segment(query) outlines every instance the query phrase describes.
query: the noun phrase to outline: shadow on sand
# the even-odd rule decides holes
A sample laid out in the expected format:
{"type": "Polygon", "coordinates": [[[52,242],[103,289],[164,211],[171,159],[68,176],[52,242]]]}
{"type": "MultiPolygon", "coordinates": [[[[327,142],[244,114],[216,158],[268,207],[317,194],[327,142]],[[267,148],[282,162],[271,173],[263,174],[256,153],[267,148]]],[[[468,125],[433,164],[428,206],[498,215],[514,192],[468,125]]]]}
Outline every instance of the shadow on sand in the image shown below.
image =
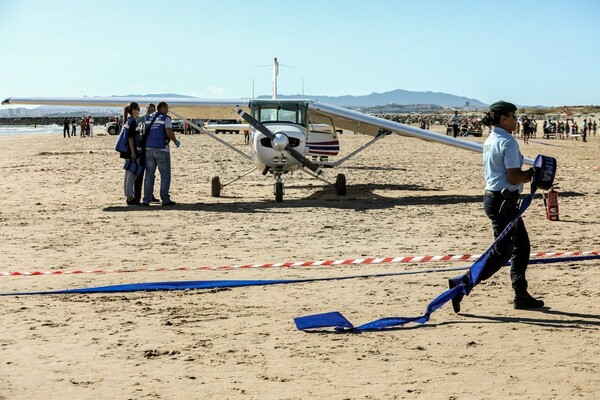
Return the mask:
{"type": "MultiPolygon", "coordinates": [[[[353,185],[348,191],[346,196],[337,196],[331,188],[316,188],[315,192],[305,198],[299,199],[284,198],[283,203],[276,203],[272,197],[257,201],[248,200],[238,197],[231,197],[221,196],[225,199],[241,199],[232,202],[220,203],[208,203],[178,204],[168,207],[169,210],[207,212],[243,213],[276,210],[286,211],[286,209],[319,207],[335,209],[345,209],[359,211],[419,205],[440,205],[474,203],[482,202],[483,195],[451,195],[445,194],[396,197],[388,197],[372,192],[376,190],[403,191],[440,191],[440,189],[431,189],[413,185],[353,185]]],[[[109,212],[152,211],[164,211],[168,210],[159,205],[152,205],[148,207],[129,207],[124,206],[109,206],[102,210],[109,212]]],[[[289,189],[299,189],[303,186],[296,186],[289,189]]]]}
{"type": "MultiPolygon", "coordinates": [[[[236,201],[223,203],[181,203],[168,207],[168,210],[241,213],[256,212],[275,210],[285,211],[286,209],[319,207],[360,211],[419,205],[449,205],[473,203],[481,203],[484,195],[466,195],[434,194],[414,196],[390,197],[374,193],[374,191],[409,191],[430,192],[443,191],[438,188],[429,188],[418,185],[384,184],[358,184],[348,187],[347,196],[337,196],[331,187],[322,187],[307,185],[291,186],[287,189],[312,189],[316,191],[305,198],[297,199],[284,198],[283,203],[277,203],[270,197],[263,200],[245,200],[241,197],[229,196],[220,196],[224,199],[240,199],[236,201]]],[[[103,211],[112,212],[151,211],[167,211],[158,204],[147,207],[128,207],[124,205],[104,207],[103,211]]],[[[577,197],[584,196],[584,194],[575,192],[561,192],[561,197],[577,197]]],[[[535,200],[539,200],[537,195],[535,200]]]]}
{"type": "Polygon", "coordinates": [[[503,323],[515,323],[544,326],[544,327],[578,329],[598,329],[600,326],[600,315],[596,314],[584,314],[555,310],[546,307],[536,310],[529,311],[535,313],[535,317],[528,317],[520,316],[510,317],[464,314],[459,315],[468,318],[482,319],[494,322],[503,323]],[[554,316],[559,318],[551,318],[554,316]]]}

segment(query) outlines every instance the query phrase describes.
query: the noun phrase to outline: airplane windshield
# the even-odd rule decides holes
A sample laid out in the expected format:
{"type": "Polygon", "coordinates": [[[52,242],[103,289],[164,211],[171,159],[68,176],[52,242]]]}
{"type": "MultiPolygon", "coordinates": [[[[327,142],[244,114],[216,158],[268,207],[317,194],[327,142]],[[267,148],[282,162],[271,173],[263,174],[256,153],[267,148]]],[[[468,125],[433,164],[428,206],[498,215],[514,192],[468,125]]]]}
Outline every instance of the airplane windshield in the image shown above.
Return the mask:
{"type": "Polygon", "coordinates": [[[274,121],[283,122],[300,123],[301,118],[298,110],[288,110],[273,108],[261,108],[260,118],[261,122],[267,122],[274,121]]]}
{"type": "Polygon", "coordinates": [[[306,106],[302,103],[293,102],[288,103],[280,102],[261,103],[255,102],[251,107],[256,118],[262,122],[283,122],[297,124],[304,126],[306,125],[306,106]]]}

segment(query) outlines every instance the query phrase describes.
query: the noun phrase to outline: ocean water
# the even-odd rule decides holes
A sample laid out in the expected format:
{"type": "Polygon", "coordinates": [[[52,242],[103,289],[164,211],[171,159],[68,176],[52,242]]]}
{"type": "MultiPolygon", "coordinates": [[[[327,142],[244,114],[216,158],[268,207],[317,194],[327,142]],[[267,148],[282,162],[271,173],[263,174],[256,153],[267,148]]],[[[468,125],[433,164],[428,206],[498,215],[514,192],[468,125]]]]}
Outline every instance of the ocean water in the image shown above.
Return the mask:
{"type": "Polygon", "coordinates": [[[51,134],[55,133],[63,135],[63,127],[58,125],[54,124],[52,125],[36,125],[38,126],[30,125],[18,125],[14,126],[6,125],[0,125],[0,136],[6,135],[23,134],[51,134]]]}

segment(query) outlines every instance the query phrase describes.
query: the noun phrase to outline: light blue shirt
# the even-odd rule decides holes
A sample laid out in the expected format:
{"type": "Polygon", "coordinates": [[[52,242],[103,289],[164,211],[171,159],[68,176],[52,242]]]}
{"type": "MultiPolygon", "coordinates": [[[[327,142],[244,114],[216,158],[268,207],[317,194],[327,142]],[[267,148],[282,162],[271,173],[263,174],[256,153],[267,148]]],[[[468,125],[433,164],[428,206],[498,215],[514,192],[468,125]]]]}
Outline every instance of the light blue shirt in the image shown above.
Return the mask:
{"type": "Polygon", "coordinates": [[[486,182],[486,190],[495,191],[500,191],[505,188],[521,193],[523,189],[523,184],[512,185],[509,181],[507,169],[514,168],[521,168],[523,164],[523,157],[520,152],[519,146],[517,142],[510,133],[499,127],[494,127],[488,138],[486,140],[483,147],[483,155],[484,175],[486,182]]]}

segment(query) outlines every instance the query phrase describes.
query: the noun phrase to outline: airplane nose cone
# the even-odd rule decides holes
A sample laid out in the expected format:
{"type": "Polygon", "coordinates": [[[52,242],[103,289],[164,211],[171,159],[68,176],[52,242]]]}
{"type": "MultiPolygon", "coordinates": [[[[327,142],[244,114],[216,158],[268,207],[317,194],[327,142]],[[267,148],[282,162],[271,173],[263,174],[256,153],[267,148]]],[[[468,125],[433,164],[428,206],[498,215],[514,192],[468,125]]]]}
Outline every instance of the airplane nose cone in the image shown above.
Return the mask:
{"type": "Polygon", "coordinates": [[[272,140],[272,147],[277,151],[282,151],[286,148],[289,143],[288,137],[285,134],[281,133],[276,133],[274,138],[272,140]]]}

